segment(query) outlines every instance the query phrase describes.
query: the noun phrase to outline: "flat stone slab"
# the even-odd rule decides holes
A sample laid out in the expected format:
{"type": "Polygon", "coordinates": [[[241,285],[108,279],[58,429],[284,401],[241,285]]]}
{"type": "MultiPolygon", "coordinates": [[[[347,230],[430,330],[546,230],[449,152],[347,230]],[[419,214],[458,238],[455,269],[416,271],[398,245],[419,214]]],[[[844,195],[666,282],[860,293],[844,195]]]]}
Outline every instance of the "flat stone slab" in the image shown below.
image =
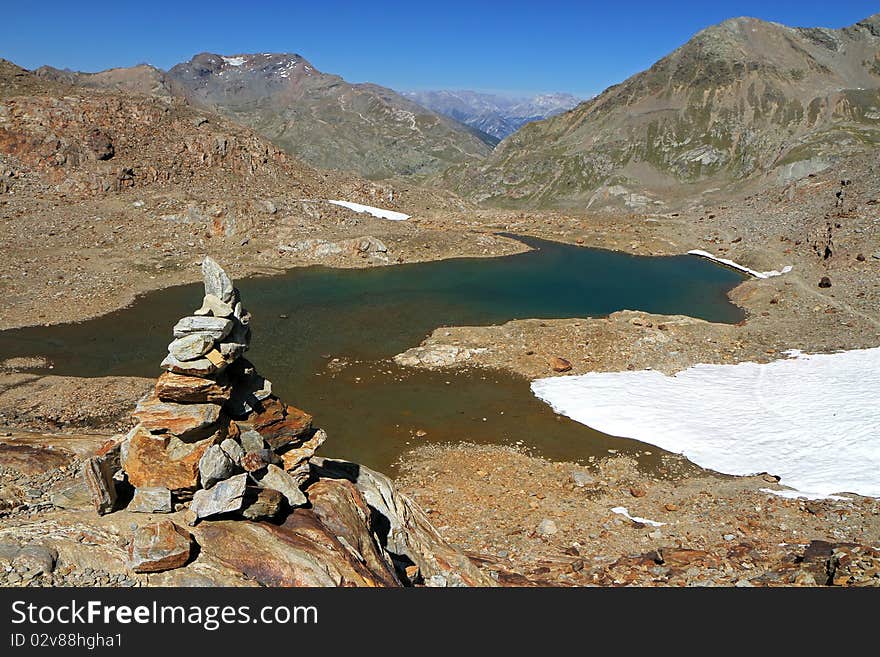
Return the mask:
{"type": "Polygon", "coordinates": [[[173,511],[171,491],[164,487],[156,486],[158,487],[147,487],[137,488],[131,501],[127,508],[127,511],[143,513],[170,513],[173,511]]]}
{"type": "Polygon", "coordinates": [[[191,361],[180,361],[169,353],[161,363],[161,367],[169,372],[184,375],[200,377],[207,377],[219,371],[218,367],[212,362],[206,358],[201,358],[191,361]]]}
{"type": "Polygon", "coordinates": [[[205,316],[188,316],[179,320],[173,329],[173,334],[175,338],[180,338],[186,335],[197,333],[206,333],[216,340],[221,340],[227,336],[231,331],[233,327],[233,321],[225,318],[205,316]]]}
{"type": "Polygon", "coordinates": [[[240,510],[243,506],[248,476],[245,472],[220,482],[210,489],[202,489],[195,492],[189,511],[198,519],[240,510]]]}
{"type": "Polygon", "coordinates": [[[176,339],[168,345],[168,351],[176,359],[180,361],[190,361],[198,359],[213,349],[215,342],[213,336],[207,333],[191,333],[176,339]]]}
{"type": "Polygon", "coordinates": [[[184,403],[204,403],[223,404],[232,396],[232,387],[226,384],[222,384],[210,379],[166,372],[159,377],[155,389],[157,397],[163,402],[184,403]]]}
{"type": "Polygon", "coordinates": [[[153,433],[171,433],[185,440],[203,437],[212,432],[215,428],[220,416],[220,407],[215,404],[185,404],[167,403],[153,397],[138,404],[133,416],[139,421],[144,428],[153,433]]]}

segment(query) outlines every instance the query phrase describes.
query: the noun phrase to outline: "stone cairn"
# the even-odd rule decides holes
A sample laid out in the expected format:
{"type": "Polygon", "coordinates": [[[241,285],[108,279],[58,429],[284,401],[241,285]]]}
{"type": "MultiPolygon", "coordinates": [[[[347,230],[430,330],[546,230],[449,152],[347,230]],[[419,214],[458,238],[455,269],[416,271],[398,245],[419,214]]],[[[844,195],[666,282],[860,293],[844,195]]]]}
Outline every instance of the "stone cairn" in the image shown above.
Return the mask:
{"type": "Polygon", "coordinates": [[[275,517],[286,507],[293,508],[309,503],[301,489],[310,477],[309,460],[327,437],[323,430],[313,430],[311,415],[285,404],[272,394],[271,385],[243,356],[251,341],[250,315],[242,306],[240,295],[229,277],[215,261],[206,256],[202,263],[205,291],[202,307],[175,324],[168,354],[161,365],[164,370],[153,391],[139,402],[133,414],[138,423],[115,447],[121,473],[103,456],[87,462],[86,475],[98,513],[106,513],[116,507],[116,491],[111,479],[122,475],[135,490],[127,510],[148,513],[168,513],[188,507],[186,521],[193,526],[202,518],[230,514],[253,520],[275,517]]]}

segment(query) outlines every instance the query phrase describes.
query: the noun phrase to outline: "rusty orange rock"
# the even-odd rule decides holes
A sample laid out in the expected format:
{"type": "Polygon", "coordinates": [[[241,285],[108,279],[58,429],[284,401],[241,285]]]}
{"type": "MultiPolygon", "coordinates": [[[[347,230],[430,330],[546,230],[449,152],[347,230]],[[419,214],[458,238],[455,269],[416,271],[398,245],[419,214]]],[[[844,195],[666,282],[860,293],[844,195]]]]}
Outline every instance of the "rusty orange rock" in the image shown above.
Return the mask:
{"type": "Polygon", "coordinates": [[[570,371],[572,367],[571,363],[567,360],[563,358],[559,357],[553,357],[550,362],[550,365],[553,371],[559,373],[570,371]]]}
{"type": "Polygon", "coordinates": [[[274,449],[278,449],[287,445],[306,434],[312,427],[312,416],[304,411],[292,406],[286,406],[282,417],[270,423],[264,424],[255,424],[256,429],[263,437],[268,445],[274,449]]]}
{"type": "Polygon", "coordinates": [[[161,486],[173,491],[184,491],[197,489],[199,481],[198,462],[208,447],[222,440],[223,433],[219,432],[211,437],[192,443],[186,443],[169,434],[153,435],[143,427],[139,427],[132,435],[124,465],[130,483],[137,488],[161,486]]]}
{"type": "Polygon", "coordinates": [[[161,402],[188,403],[202,403],[223,404],[231,397],[231,386],[221,384],[210,379],[165,372],[159,377],[155,389],[156,395],[161,402]]]}

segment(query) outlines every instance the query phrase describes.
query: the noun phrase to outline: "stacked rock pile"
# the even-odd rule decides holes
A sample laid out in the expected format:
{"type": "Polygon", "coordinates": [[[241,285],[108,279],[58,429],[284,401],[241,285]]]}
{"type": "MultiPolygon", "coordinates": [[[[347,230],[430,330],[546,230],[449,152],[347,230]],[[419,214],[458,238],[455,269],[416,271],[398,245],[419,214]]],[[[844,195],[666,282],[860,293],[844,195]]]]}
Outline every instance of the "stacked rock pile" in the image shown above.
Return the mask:
{"type": "MultiPolygon", "coordinates": [[[[302,506],[309,502],[301,489],[310,477],[309,460],[326,438],[324,431],[312,429],[312,416],[277,399],[270,385],[243,356],[250,344],[250,318],[231,279],[216,262],[207,256],[202,263],[205,291],[202,307],[176,323],[161,374],[153,391],[139,402],[133,414],[138,423],[119,445],[119,463],[127,481],[135,489],[128,510],[151,513],[172,512],[188,505],[188,522],[193,525],[202,518],[234,513],[251,520],[274,517],[286,507],[302,506]]],[[[113,467],[94,460],[90,479],[99,513],[111,510],[115,503],[113,488],[108,479],[113,467]],[[110,493],[102,499],[94,493],[103,488],[110,493]]]]}

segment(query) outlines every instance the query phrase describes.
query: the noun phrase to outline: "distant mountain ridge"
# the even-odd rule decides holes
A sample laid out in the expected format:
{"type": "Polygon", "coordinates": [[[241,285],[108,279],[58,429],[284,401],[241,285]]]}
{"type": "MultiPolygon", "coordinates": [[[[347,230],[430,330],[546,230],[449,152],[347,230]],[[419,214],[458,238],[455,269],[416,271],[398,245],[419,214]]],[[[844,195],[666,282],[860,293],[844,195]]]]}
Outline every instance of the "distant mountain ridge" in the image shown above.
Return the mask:
{"type": "Polygon", "coordinates": [[[92,73],[77,72],[44,66],[33,72],[41,78],[88,88],[99,88],[158,97],[183,97],[193,106],[219,113],[253,129],[289,153],[314,167],[350,171],[368,178],[377,179],[417,174],[436,174],[451,165],[481,160],[498,141],[485,133],[418,105],[389,89],[373,84],[350,84],[339,76],[323,73],[297,53],[269,53],[226,55],[203,53],[164,72],[147,64],[92,73]]]}
{"type": "Polygon", "coordinates": [[[583,100],[569,93],[552,93],[536,95],[531,97],[516,97],[470,91],[437,90],[402,92],[402,95],[427,108],[495,137],[499,142],[529,122],[546,119],[571,109],[583,100]]]}
{"type": "Polygon", "coordinates": [[[420,106],[389,89],[373,84],[351,84],[339,76],[323,73],[300,55],[285,53],[242,54],[230,56],[203,53],[170,69],[166,75],[172,93],[184,97],[194,105],[219,112],[255,130],[292,154],[316,167],[354,171],[368,178],[386,178],[398,175],[438,173],[452,164],[479,161],[491,151],[491,146],[474,130],[420,106]]]}
{"type": "Polygon", "coordinates": [[[830,167],[838,156],[875,149],[880,143],[880,17],[880,13],[844,29],[792,28],[751,18],[734,18],[704,30],[655,65],[564,114],[525,126],[500,144],[484,162],[448,169],[441,182],[473,200],[512,207],[595,207],[606,205],[639,208],[767,180],[788,180],[830,167]]]}

